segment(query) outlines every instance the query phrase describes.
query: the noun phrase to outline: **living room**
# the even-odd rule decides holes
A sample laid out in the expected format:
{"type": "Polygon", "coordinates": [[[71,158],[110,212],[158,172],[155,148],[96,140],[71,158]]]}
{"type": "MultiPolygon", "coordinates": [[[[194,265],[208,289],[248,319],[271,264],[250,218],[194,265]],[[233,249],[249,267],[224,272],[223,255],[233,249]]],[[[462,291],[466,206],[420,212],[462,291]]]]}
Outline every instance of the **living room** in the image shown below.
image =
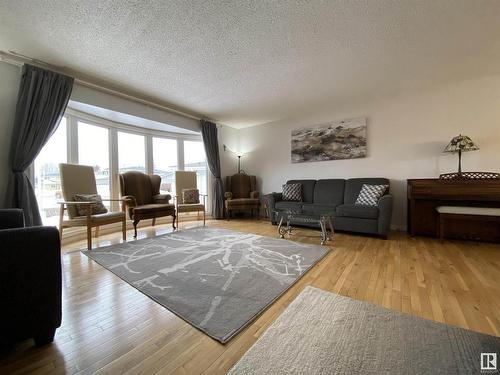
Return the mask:
{"type": "Polygon", "coordinates": [[[1,373],[222,373],[241,374],[294,373],[495,373],[500,352],[500,147],[500,34],[498,1],[262,2],[70,2],[55,0],[43,4],[11,0],[0,4],[0,237],[4,247],[1,266],[3,310],[0,368],[1,373]]]}

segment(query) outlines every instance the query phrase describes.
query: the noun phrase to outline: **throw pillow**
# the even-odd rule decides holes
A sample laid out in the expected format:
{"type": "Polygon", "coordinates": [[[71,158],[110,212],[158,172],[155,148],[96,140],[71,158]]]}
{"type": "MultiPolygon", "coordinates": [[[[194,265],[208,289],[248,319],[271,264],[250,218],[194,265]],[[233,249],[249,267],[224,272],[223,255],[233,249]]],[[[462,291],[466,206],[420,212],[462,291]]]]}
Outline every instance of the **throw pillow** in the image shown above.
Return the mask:
{"type": "Polygon", "coordinates": [[[302,200],[302,184],[298,183],[295,183],[291,184],[286,184],[282,186],[282,197],[283,201],[290,201],[301,202],[302,200]]]}
{"type": "Polygon", "coordinates": [[[108,211],[104,205],[103,205],[101,196],[97,194],[76,194],[72,197],[74,201],[85,202],[95,202],[90,205],[83,205],[77,204],[76,209],[79,216],[87,216],[87,211],[90,207],[91,215],[107,213],[108,211]]]}
{"type": "Polygon", "coordinates": [[[184,204],[198,204],[199,202],[199,190],[197,189],[182,189],[182,200],[184,204]]]}
{"type": "Polygon", "coordinates": [[[361,205],[376,206],[378,205],[378,201],[383,195],[387,189],[389,185],[375,185],[363,184],[362,188],[356,200],[355,205],[361,205]]]}

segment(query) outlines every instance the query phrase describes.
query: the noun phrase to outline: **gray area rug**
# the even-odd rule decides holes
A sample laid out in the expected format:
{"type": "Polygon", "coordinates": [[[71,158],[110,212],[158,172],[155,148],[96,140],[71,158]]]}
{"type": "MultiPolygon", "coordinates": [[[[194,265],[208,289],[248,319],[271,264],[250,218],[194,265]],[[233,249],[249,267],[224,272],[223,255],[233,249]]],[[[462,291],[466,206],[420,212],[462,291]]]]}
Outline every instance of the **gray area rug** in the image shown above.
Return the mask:
{"type": "Polygon", "coordinates": [[[223,343],[229,340],[271,304],[301,277],[328,252],[328,248],[210,227],[198,227],[172,233],[149,239],[144,239],[82,252],[136,288],[208,335],[223,343]]]}
{"type": "Polygon", "coordinates": [[[481,353],[496,353],[500,356],[500,338],[487,335],[415,317],[310,287],[306,287],[302,292],[266,331],[231,370],[230,374],[430,374],[481,374],[481,353]]]}

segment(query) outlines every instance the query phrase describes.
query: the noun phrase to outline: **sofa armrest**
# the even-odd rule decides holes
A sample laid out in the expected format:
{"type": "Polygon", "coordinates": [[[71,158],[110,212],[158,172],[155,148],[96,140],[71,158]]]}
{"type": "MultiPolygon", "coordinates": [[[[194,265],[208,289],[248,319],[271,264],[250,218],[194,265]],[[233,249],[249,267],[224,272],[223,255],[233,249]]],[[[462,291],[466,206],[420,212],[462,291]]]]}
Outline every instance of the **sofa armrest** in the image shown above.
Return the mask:
{"type": "Polygon", "coordinates": [[[278,193],[275,192],[268,194],[263,197],[264,199],[265,204],[267,205],[269,217],[272,224],[276,224],[276,221],[274,215],[272,214],[275,209],[275,203],[281,201],[282,199],[282,193],[278,193]]]}
{"type": "Polygon", "coordinates": [[[153,198],[154,203],[160,203],[168,204],[171,198],[171,195],[169,194],[156,194],[158,195],[154,195],[153,198]]]}
{"type": "Polygon", "coordinates": [[[224,195],[225,200],[231,200],[233,196],[232,192],[225,192],[224,195]]]}
{"type": "Polygon", "coordinates": [[[393,196],[390,194],[382,196],[379,200],[378,205],[379,212],[378,227],[378,234],[383,236],[387,236],[390,230],[392,214],[393,206],[393,196]]]}
{"type": "Polygon", "coordinates": [[[260,192],[256,191],[252,191],[250,194],[250,198],[253,199],[259,199],[260,197],[260,192]]]}
{"type": "Polygon", "coordinates": [[[22,209],[0,209],[0,229],[20,228],[24,228],[24,215],[22,209]]]}
{"type": "Polygon", "coordinates": [[[2,245],[0,252],[0,298],[2,305],[0,312],[0,321],[5,323],[2,333],[8,341],[24,339],[34,337],[37,343],[41,343],[46,339],[50,340],[57,327],[61,325],[62,305],[61,295],[62,291],[61,256],[59,231],[54,227],[47,227],[39,226],[34,227],[0,230],[0,241],[2,245]]]}

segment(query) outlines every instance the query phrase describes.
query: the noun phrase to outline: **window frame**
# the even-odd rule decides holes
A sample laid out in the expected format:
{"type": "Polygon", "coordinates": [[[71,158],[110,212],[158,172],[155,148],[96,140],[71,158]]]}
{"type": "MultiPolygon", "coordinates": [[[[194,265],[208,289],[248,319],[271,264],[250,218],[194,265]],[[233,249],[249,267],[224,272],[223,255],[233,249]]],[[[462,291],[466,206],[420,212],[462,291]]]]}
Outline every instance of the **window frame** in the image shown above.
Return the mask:
{"type": "MultiPolygon", "coordinates": [[[[110,195],[115,198],[119,197],[119,186],[118,175],[119,171],[118,148],[118,132],[122,132],[144,136],[145,148],[145,161],[146,173],[152,174],[154,169],[153,150],[153,137],[172,140],[176,140],[177,144],[177,163],[178,170],[184,170],[185,166],[184,159],[184,141],[189,141],[202,142],[201,134],[183,134],[144,128],[113,121],[92,115],[69,108],[67,108],[63,117],[66,118],[67,134],[67,157],[68,163],[78,164],[78,121],[91,125],[108,129],[110,182],[110,195]]],[[[29,169],[29,176],[34,183],[34,161],[29,169]]],[[[119,202],[112,202],[111,206],[112,210],[120,210],[119,202]]],[[[207,170],[207,189],[209,189],[209,182],[208,164],[205,162],[207,170]]],[[[206,210],[209,211],[209,205],[207,204],[206,210]]]]}

